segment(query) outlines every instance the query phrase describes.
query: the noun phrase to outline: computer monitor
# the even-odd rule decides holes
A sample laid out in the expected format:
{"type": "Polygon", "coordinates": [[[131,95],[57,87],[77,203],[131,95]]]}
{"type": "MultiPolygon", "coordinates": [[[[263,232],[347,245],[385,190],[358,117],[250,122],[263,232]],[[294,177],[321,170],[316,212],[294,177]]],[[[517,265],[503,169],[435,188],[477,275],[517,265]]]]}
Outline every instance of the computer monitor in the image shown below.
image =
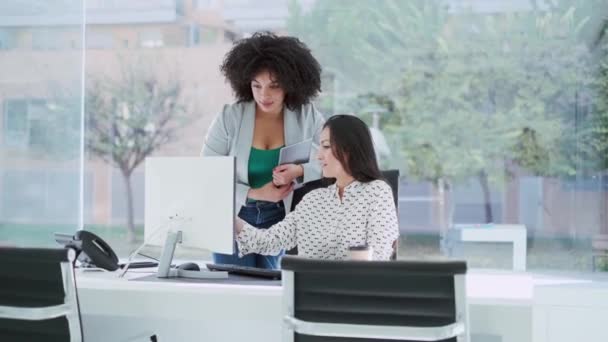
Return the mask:
{"type": "Polygon", "coordinates": [[[159,266],[158,277],[180,276],[200,278],[214,278],[228,276],[219,272],[189,271],[170,269],[171,262],[176,244],[180,243],[186,247],[203,248],[217,253],[232,254],[234,247],[234,226],[235,210],[234,206],[235,192],[235,157],[216,156],[212,157],[146,157],[145,168],[145,245],[164,245],[159,266]]]}

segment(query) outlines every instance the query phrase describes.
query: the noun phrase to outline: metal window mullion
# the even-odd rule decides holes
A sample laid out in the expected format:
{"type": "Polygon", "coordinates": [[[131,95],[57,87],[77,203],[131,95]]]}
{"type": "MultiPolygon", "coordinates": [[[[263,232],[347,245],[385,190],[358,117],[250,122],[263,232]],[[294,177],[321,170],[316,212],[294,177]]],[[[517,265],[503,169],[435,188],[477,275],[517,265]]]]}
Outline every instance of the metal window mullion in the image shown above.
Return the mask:
{"type": "MultiPolygon", "coordinates": [[[[294,308],[295,301],[295,276],[293,271],[283,270],[282,271],[283,302],[283,317],[288,318],[294,318],[295,312],[295,306],[294,308]]],[[[283,341],[288,342],[293,342],[295,339],[293,326],[284,321],[283,328],[283,341]]]]}

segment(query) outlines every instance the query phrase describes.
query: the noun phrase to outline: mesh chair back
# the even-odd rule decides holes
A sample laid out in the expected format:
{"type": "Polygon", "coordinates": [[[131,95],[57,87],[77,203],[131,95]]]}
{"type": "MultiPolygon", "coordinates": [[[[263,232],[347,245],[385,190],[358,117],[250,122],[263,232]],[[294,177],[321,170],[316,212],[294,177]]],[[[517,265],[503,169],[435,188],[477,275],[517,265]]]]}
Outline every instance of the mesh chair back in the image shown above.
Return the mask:
{"type": "Polygon", "coordinates": [[[82,335],[73,272],[74,251],[70,249],[12,248],[0,248],[0,263],[2,267],[0,274],[0,328],[0,341],[81,341],[82,335]]]}
{"type": "Polygon", "coordinates": [[[399,182],[400,172],[397,168],[393,170],[386,170],[382,171],[383,176],[385,181],[389,184],[392,190],[395,207],[398,211],[399,207],[399,182]]]}
{"type": "MultiPolygon", "coordinates": [[[[287,256],[282,259],[282,270],[293,272],[293,298],[294,318],[309,322],[380,325],[389,326],[434,327],[449,325],[456,322],[457,314],[454,276],[466,273],[466,263],[459,261],[435,262],[418,262],[394,261],[390,262],[362,261],[332,261],[307,259],[287,256]]],[[[361,339],[311,336],[296,334],[295,341],[372,341],[377,342],[382,340],[361,339]]],[[[453,338],[443,341],[457,341],[453,338]]]]}
{"type": "MultiPolygon", "coordinates": [[[[293,197],[291,205],[291,211],[293,211],[297,205],[307,193],[311,191],[319,188],[326,187],[331,184],[327,179],[320,179],[305,183],[303,186],[295,190],[294,189],[293,197]]],[[[398,210],[399,185],[399,181],[400,171],[396,169],[394,170],[387,170],[381,171],[385,181],[389,184],[392,190],[393,194],[393,198],[395,202],[395,206],[398,210]]]]}

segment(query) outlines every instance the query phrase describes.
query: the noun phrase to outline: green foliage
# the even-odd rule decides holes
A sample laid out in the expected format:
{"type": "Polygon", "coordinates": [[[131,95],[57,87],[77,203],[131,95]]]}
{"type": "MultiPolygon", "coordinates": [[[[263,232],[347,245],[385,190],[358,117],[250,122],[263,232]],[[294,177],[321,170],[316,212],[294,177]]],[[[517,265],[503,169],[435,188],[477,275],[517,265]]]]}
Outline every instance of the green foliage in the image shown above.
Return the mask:
{"type": "Polygon", "coordinates": [[[608,272],[608,258],[599,258],[599,259],[596,266],[597,270],[605,272],[608,272]]]}
{"type": "Polygon", "coordinates": [[[590,101],[591,113],[589,113],[590,118],[586,121],[582,131],[582,138],[579,144],[582,150],[582,155],[581,159],[585,162],[585,168],[591,172],[605,171],[608,170],[608,39],[605,40],[599,48],[598,76],[594,80],[594,92],[590,101]]]}
{"type": "Polygon", "coordinates": [[[358,96],[350,101],[347,106],[351,109],[347,112],[356,112],[360,118],[370,126],[373,126],[373,112],[379,112],[380,114],[379,127],[400,125],[400,117],[396,112],[395,104],[390,97],[383,95],[372,93],[366,93],[358,96]]]}
{"type": "MultiPolygon", "coordinates": [[[[585,128],[578,117],[591,93],[594,83],[593,55],[590,49],[588,35],[596,29],[597,15],[593,10],[601,1],[563,0],[552,2],[550,8],[536,6],[533,1],[530,10],[489,14],[465,10],[451,11],[443,1],[414,0],[410,1],[385,0],[381,1],[351,1],[347,7],[341,1],[318,1],[309,13],[304,13],[293,3],[288,30],[308,43],[326,70],[335,75],[339,88],[339,96],[355,99],[344,103],[355,103],[362,97],[383,98],[385,102],[394,104],[394,115],[386,117],[383,124],[392,146],[397,147],[393,159],[407,176],[436,182],[441,179],[457,183],[485,173],[491,181],[501,185],[512,170],[507,165],[517,165],[539,176],[573,175],[583,166],[581,139],[586,131],[596,145],[587,155],[587,159],[597,159],[599,149],[606,144],[604,119],[596,118],[593,127],[585,128]]],[[[360,113],[363,108],[355,106],[348,111],[360,113]]]]}

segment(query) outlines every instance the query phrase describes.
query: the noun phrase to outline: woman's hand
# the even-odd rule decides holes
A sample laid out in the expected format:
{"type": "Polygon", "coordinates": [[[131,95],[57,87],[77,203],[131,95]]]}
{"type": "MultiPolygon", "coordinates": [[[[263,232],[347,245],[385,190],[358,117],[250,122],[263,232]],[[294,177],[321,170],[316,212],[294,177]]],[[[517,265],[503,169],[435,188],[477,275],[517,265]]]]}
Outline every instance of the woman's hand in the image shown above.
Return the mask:
{"type": "Polygon", "coordinates": [[[241,232],[246,222],[241,219],[238,217],[236,217],[234,226],[235,236],[239,235],[241,232]]]}
{"type": "Polygon", "coordinates": [[[293,184],[291,183],[277,187],[273,182],[269,182],[262,187],[255,189],[250,189],[248,193],[248,197],[252,199],[267,201],[275,203],[280,201],[287,197],[293,189],[293,184]]]}
{"type": "Polygon", "coordinates": [[[292,183],[294,179],[303,176],[304,173],[302,165],[290,164],[285,164],[277,166],[273,170],[273,183],[278,186],[285,185],[292,183]]]}

